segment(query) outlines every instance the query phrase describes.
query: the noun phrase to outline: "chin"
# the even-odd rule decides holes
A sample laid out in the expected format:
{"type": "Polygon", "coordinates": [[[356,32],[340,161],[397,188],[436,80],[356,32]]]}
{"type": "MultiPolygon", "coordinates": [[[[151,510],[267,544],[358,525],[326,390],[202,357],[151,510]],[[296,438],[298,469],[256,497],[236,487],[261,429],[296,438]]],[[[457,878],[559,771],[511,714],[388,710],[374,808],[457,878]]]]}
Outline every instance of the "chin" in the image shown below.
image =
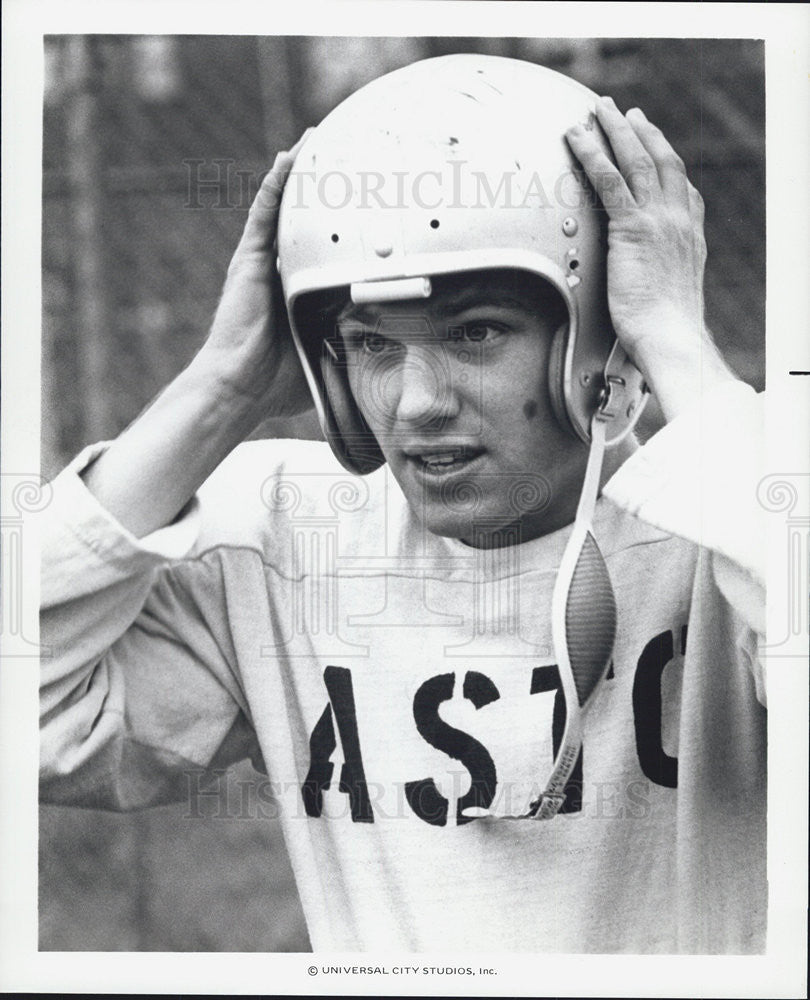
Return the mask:
{"type": "Polygon", "coordinates": [[[456,514],[446,510],[440,513],[424,512],[422,517],[416,510],[418,518],[425,529],[434,535],[455,539],[476,548],[491,548],[515,545],[537,535],[537,531],[530,533],[527,525],[519,521],[488,516],[484,514],[471,518],[468,512],[456,514]]]}
{"type": "MultiPolygon", "coordinates": [[[[544,484],[518,482],[518,489],[483,489],[479,479],[452,478],[428,487],[413,480],[406,470],[390,465],[415,517],[425,530],[438,536],[456,539],[477,547],[496,547],[519,544],[541,534],[548,510],[548,491],[544,484]]],[[[494,485],[492,476],[483,485],[494,485]]]]}
{"type": "Polygon", "coordinates": [[[418,505],[411,505],[411,508],[422,527],[432,534],[442,537],[453,538],[462,540],[472,535],[473,527],[469,515],[454,516],[451,512],[445,511],[434,514],[421,510],[418,505]]]}

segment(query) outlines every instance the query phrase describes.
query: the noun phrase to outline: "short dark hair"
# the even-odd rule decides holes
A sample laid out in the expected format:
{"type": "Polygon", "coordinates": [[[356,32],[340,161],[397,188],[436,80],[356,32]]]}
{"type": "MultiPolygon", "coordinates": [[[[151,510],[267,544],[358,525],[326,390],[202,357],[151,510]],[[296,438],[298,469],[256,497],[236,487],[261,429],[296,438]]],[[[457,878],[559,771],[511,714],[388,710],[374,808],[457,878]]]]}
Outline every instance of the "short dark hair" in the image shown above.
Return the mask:
{"type": "MultiPolygon", "coordinates": [[[[550,316],[559,326],[567,317],[567,306],[562,296],[554,286],[536,273],[516,268],[493,268],[449,273],[431,276],[432,295],[450,295],[473,283],[485,287],[497,284],[500,291],[514,294],[539,312],[550,316]]],[[[317,293],[307,310],[324,330],[333,330],[338,316],[352,304],[347,285],[317,293]]]]}

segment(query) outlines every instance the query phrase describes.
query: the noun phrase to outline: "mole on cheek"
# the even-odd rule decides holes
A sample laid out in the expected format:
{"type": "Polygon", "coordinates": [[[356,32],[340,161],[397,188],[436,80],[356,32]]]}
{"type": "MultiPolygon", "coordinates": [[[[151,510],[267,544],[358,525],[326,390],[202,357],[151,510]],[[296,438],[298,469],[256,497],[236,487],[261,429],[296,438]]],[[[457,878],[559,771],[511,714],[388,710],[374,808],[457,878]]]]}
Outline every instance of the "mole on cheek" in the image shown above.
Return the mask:
{"type": "Polygon", "coordinates": [[[523,413],[528,421],[532,420],[537,415],[537,401],[529,399],[523,406],[523,413]]]}

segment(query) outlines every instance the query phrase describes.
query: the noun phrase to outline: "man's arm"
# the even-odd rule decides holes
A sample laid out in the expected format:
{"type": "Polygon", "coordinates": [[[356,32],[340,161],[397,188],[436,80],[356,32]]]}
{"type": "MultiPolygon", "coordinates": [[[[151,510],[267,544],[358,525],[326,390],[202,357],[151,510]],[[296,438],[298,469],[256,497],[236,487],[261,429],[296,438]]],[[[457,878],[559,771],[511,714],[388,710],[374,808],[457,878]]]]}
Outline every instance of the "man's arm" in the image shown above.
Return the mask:
{"type": "Polygon", "coordinates": [[[206,578],[203,590],[214,603],[220,578],[215,559],[168,567],[192,547],[197,525],[192,506],[181,521],[162,531],[185,509],[203,481],[265,416],[307,409],[310,399],[289,332],[275,264],[275,235],[280,196],[298,147],[280,154],[257,195],[232,262],[209,337],[189,367],[168,386],[144,414],[105,450],[89,449],[53,482],[53,501],[43,515],[42,640],[52,654],[43,658],[40,690],[42,795],[46,800],[127,809],[177,798],[187,777],[258,753],[255,735],[247,721],[234,663],[228,661],[229,637],[200,627],[198,603],[186,595],[195,580],[206,578]]]}
{"type": "Polygon", "coordinates": [[[668,424],[621,467],[604,488],[605,495],[633,514],[665,530],[694,541],[713,553],[713,569],[718,585],[752,631],[761,637],[764,630],[764,550],[756,494],[763,460],[761,400],[731,372],[720,355],[705,324],[703,290],[706,253],[703,200],[688,179],[683,162],[657,127],[651,124],[639,109],[631,109],[624,117],[608,97],[597,104],[597,117],[610,143],[616,164],[605,155],[592,134],[579,125],[567,132],[568,143],[604,202],[609,219],[608,278],[609,307],[617,336],[653,390],[668,424]]]}
{"type": "Polygon", "coordinates": [[[188,368],[179,375],[150,406],[83,474],[84,482],[106,510],[137,538],[170,524],[224,457],[267,416],[303,412],[310,404],[308,389],[286,325],[286,315],[276,272],[274,247],[281,192],[303,138],[291,151],[280,153],[258,192],[230,267],[209,337],[188,368]]]}

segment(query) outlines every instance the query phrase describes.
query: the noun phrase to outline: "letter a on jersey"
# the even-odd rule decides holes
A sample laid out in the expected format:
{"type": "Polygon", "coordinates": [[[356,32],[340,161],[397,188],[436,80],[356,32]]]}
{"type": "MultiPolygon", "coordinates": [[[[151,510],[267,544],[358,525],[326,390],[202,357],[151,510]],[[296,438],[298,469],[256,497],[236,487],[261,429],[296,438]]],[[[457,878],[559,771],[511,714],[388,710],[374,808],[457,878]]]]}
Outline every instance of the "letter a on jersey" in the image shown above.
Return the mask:
{"type": "Polygon", "coordinates": [[[374,823],[374,818],[365,777],[360,747],[351,674],[348,669],[329,665],[325,668],[324,679],[330,699],[314,728],[310,737],[310,767],[301,790],[307,816],[320,817],[323,809],[323,792],[330,787],[334,764],[330,759],[337,745],[334,721],[336,720],[344,758],[338,790],[349,796],[352,821],[374,823]]]}

